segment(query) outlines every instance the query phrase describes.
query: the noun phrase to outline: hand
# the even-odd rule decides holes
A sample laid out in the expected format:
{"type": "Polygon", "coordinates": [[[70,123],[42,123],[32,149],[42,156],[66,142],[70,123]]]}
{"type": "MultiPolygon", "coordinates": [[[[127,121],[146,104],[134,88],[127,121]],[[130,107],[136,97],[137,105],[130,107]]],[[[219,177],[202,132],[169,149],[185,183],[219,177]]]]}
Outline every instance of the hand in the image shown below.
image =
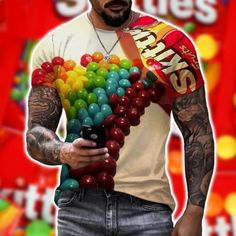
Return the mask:
{"type": "Polygon", "coordinates": [[[184,213],[178,221],[175,226],[172,232],[171,236],[201,236],[202,234],[202,225],[203,209],[200,207],[189,204],[184,213]]]}
{"type": "Polygon", "coordinates": [[[84,167],[89,165],[95,162],[100,161],[109,156],[107,148],[91,149],[85,148],[88,147],[93,147],[97,145],[93,141],[82,139],[84,138],[78,138],[72,143],[64,143],[64,144],[61,150],[60,157],[62,164],[68,164],[72,169],[76,169],[84,167]]]}

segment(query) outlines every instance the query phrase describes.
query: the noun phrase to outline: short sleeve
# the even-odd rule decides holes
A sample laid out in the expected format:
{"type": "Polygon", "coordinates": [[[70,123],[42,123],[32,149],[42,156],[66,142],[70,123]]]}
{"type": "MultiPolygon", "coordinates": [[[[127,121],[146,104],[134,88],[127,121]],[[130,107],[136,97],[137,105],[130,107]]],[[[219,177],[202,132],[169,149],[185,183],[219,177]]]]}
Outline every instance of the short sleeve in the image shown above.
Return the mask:
{"type": "Polygon", "coordinates": [[[40,41],[39,42],[34,49],[31,55],[30,64],[31,85],[32,86],[38,85],[42,85],[53,86],[53,83],[55,79],[54,73],[53,66],[51,63],[53,56],[53,39],[51,34],[48,34],[40,41]]]}

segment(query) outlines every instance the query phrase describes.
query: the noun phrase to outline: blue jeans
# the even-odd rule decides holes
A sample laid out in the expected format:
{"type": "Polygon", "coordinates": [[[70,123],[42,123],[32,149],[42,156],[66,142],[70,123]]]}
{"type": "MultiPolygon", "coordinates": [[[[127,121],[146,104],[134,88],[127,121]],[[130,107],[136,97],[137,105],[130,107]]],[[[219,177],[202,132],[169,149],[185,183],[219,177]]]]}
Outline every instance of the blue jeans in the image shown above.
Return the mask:
{"type": "Polygon", "coordinates": [[[160,236],[170,236],[173,228],[172,217],[172,210],[166,205],[144,200],[124,193],[113,191],[108,191],[101,189],[80,189],[76,191],[66,190],[61,193],[58,203],[57,230],[58,236],[119,236],[147,236],[151,235],[160,236]]]}

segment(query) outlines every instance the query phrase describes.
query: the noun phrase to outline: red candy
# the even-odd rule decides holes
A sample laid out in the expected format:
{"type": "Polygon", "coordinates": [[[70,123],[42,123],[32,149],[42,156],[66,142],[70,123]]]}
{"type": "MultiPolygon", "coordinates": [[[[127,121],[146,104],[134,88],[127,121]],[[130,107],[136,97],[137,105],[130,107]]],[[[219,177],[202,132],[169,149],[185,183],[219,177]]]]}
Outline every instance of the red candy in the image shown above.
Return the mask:
{"type": "Polygon", "coordinates": [[[108,173],[112,176],[115,176],[116,172],[116,169],[117,165],[115,160],[110,155],[109,157],[105,159],[102,163],[102,170],[107,172],[108,173]]]}
{"type": "Polygon", "coordinates": [[[137,92],[143,90],[144,90],[144,84],[140,81],[137,82],[132,85],[132,88],[137,92]]]}
{"type": "Polygon", "coordinates": [[[61,67],[64,63],[64,59],[58,56],[56,58],[55,56],[52,60],[52,64],[55,65],[61,65],[61,67]]]}
{"type": "Polygon", "coordinates": [[[70,178],[73,178],[78,180],[79,179],[85,174],[85,168],[79,168],[77,169],[69,169],[69,174],[70,178]]]}
{"type": "Polygon", "coordinates": [[[126,96],[130,98],[132,98],[136,97],[136,93],[134,89],[132,88],[126,88],[126,96]]]}
{"type": "Polygon", "coordinates": [[[118,99],[118,101],[119,105],[123,105],[129,107],[130,105],[130,98],[126,96],[120,96],[118,99]]]}
{"type": "Polygon", "coordinates": [[[42,70],[43,69],[48,73],[53,72],[53,65],[49,62],[44,62],[41,66],[42,70]]]}
{"type": "Polygon", "coordinates": [[[136,107],[140,112],[142,115],[144,112],[145,106],[145,102],[143,98],[137,97],[135,98],[133,98],[131,103],[133,107],[136,107]]]}
{"type": "Polygon", "coordinates": [[[110,131],[110,135],[111,139],[115,140],[119,143],[123,142],[125,137],[124,133],[123,132],[120,128],[116,127],[117,128],[112,128],[110,131]]]}
{"type": "Polygon", "coordinates": [[[118,95],[115,93],[114,93],[110,95],[109,100],[109,105],[114,108],[114,106],[115,108],[118,103],[118,95]]]}
{"type": "Polygon", "coordinates": [[[91,164],[85,168],[85,173],[90,174],[94,174],[92,175],[99,173],[101,171],[101,167],[102,163],[100,160],[99,162],[95,162],[91,164]]]}
{"type": "Polygon", "coordinates": [[[114,126],[115,121],[116,117],[116,115],[112,114],[107,117],[106,118],[103,123],[106,128],[110,128],[114,126]]]}
{"type": "Polygon", "coordinates": [[[128,131],[130,127],[130,123],[128,119],[124,117],[117,117],[115,121],[116,128],[117,127],[118,127],[126,134],[128,131]]]}
{"type": "Polygon", "coordinates": [[[113,190],[114,188],[114,181],[111,175],[106,172],[102,172],[96,176],[96,179],[98,183],[98,185],[100,188],[104,188],[109,190],[113,190]]]}
{"type": "Polygon", "coordinates": [[[137,82],[140,78],[141,74],[140,76],[140,73],[131,73],[129,76],[129,81],[133,84],[137,82]]]}
{"type": "Polygon", "coordinates": [[[119,154],[120,146],[118,142],[114,140],[108,140],[106,143],[106,147],[108,148],[108,152],[110,155],[111,156],[115,159],[117,158],[119,154]]]}
{"type": "Polygon", "coordinates": [[[89,175],[84,175],[86,176],[83,176],[79,182],[81,188],[92,188],[97,187],[97,182],[95,178],[93,176],[89,175]]]}
{"type": "Polygon", "coordinates": [[[115,109],[114,112],[116,115],[122,117],[126,115],[128,108],[127,107],[122,105],[118,105],[115,109]]]}
{"type": "Polygon", "coordinates": [[[150,101],[151,97],[149,93],[147,92],[149,91],[143,90],[141,91],[139,91],[137,95],[137,97],[142,98],[144,100],[145,104],[146,107],[150,105],[150,101]]]}
{"type": "Polygon", "coordinates": [[[84,54],[81,58],[80,64],[85,67],[87,67],[88,64],[93,61],[93,57],[89,54],[84,54]]]}
{"type": "Polygon", "coordinates": [[[127,112],[127,117],[130,122],[131,126],[134,122],[135,124],[135,121],[139,120],[141,115],[139,111],[136,107],[131,107],[133,108],[129,108],[127,112]]]}

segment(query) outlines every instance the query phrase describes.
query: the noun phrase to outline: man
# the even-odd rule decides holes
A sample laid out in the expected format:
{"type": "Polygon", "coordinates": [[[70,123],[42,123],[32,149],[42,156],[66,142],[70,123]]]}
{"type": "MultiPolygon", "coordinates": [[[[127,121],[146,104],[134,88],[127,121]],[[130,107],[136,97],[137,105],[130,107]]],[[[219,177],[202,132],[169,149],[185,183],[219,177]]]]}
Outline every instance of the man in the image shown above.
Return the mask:
{"type": "MultiPolygon", "coordinates": [[[[214,167],[214,142],[205,99],[204,84],[194,47],[189,39],[177,29],[152,17],[131,10],[132,0],[90,0],[91,10],[56,29],[48,34],[39,44],[35,50],[32,59],[32,86],[29,96],[29,100],[27,140],[27,150],[32,158],[46,165],[62,165],[69,168],[70,186],[64,187],[66,181],[62,172],[60,189],[58,220],[58,235],[145,235],[200,236],[202,231],[202,221],[205,203],[214,167]],[[126,111],[116,110],[119,105],[112,107],[111,96],[116,96],[109,92],[107,84],[105,88],[108,95],[113,114],[125,114],[122,118],[127,120],[129,111],[139,111],[142,116],[134,122],[130,119],[131,124],[130,133],[126,133],[125,143],[119,142],[120,151],[118,156],[113,155],[109,146],[97,149],[92,141],[83,139],[78,134],[63,142],[55,134],[61,114],[63,105],[68,119],[80,120],[81,111],[76,104],[75,100],[80,92],[72,79],[68,79],[72,72],[65,74],[65,69],[75,68],[75,62],[80,63],[85,66],[89,64],[89,58],[104,65],[113,64],[121,65],[119,58],[126,58],[140,69],[142,82],[132,81],[133,76],[129,77],[132,85],[125,88],[126,101],[132,98],[131,92],[137,95],[143,102],[151,99],[151,106],[147,102],[145,112],[141,105],[132,101],[126,111]],[[173,229],[171,217],[174,204],[165,170],[165,145],[168,135],[171,110],[184,139],[185,170],[188,194],[186,208],[182,216],[173,229]],[[87,184],[82,182],[83,175],[79,176],[79,171],[84,170],[92,164],[103,163],[107,160],[116,160],[117,169],[115,173],[108,175],[112,187],[107,188],[99,184],[98,175],[90,175],[86,180],[88,185],[97,181],[94,188],[82,187],[87,184]],[[77,91],[74,100],[69,89],[77,91]],[[74,61],[64,62],[66,58],[74,61]],[[149,93],[142,92],[146,89],[149,93]]],[[[109,128],[107,132],[107,140],[116,138],[109,128]]],[[[69,135],[71,125],[69,121],[68,130],[69,135]]],[[[85,81],[86,89],[90,88],[85,81]]],[[[131,70],[129,65],[124,66],[131,70]]],[[[95,123],[95,119],[89,121],[95,123]]],[[[89,103],[87,96],[85,100],[89,103]]]]}

